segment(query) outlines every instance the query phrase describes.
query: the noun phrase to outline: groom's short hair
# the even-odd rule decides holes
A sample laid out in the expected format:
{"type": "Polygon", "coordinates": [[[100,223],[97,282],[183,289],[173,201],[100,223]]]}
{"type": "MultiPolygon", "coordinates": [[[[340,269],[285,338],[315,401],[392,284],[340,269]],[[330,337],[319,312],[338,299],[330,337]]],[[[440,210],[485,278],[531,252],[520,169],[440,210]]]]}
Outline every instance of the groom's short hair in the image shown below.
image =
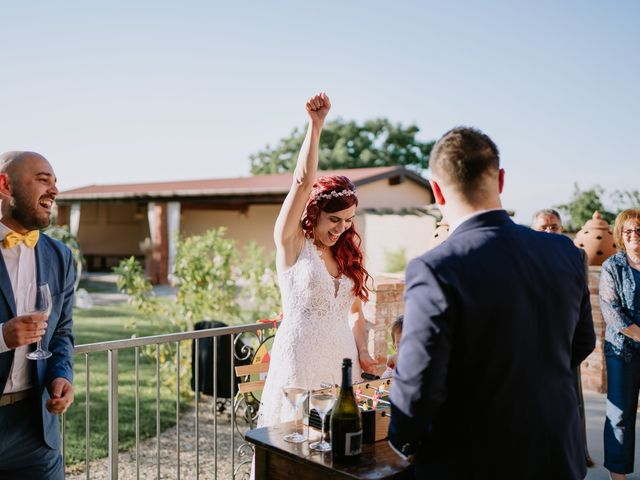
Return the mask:
{"type": "Polygon", "coordinates": [[[433,173],[442,180],[453,185],[466,197],[471,198],[482,182],[483,178],[486,174],[497,174],[500,168],[498,148],[488,135],[475,128],[467,127],[456,127],[445,133],[437,142],[433,148],[430,158],[430,167],[433,173]]]}

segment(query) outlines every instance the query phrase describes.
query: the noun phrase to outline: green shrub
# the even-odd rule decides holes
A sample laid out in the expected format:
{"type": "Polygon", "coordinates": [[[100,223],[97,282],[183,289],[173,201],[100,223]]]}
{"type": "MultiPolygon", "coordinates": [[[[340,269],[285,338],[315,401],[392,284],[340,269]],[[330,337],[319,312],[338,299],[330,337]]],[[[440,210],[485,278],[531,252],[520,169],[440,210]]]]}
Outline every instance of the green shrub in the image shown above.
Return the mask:
{"type": "MultiPolygon", "coordinates": [[[[174,277],[177,289],[175,301],[156,297],[140,263],[133,257],[122,261],[114,270],[118,276],[117,283],[118,289],[129,296],[129,302],[148,319],[155,319],[159,329],[158,333],[165,333],[169,325],[173,331],[190,331],[198,320],[219,320],[229,324],[253,322],[261,318],[274,318],[280,310],[280,296],[276,281],[274,257],[265,255],[264,250],[252,242],[244,250],[241,260],[234,240],[224,238],[225,231],[223,227],[202,234],[178,240],[174,277]]],[[[168,387],[172,388],[170,372],[175,370],[175,345],[167,344],[161,347],[161,368],[169,375],[162,378],[169,378],[168,387]]],[[[181,370],[188,371],[191,353],[189,348],[182,348],[180,358],[181,370]]],[[[189,375],[181,375],[181,388],[188,389],[189,375]]],[[[147,356],[155,357],[155,347],[143,351],[147,356]]],[[[133,319],[129,326],[137,333],[137,326],[133,319]]]]}
{"type": "Polygon", "coordinates": [[[238,282],[241,286],[238,300],[241,306],[241,316],[247,322],[254,322],[260,319],[267,318],[271,319],[276,317],[280,311],[280,294],[275,267],[275,254],[266,255],[263,248],[259,246],[254,242],[250,242],[243,250],[238,282]]]}
{"type": "Polygon", "coordinates": [[[406,254],[406,250],[403,246],[395,250],[385,250],[385,272],[394,273],[403,272],[406,266],[407,261],[406,254]]]}
{"type": "Polygon", "coordinates": [[[51,225],[42,232],[52,238],[57,239],[70,248],[74,262],[74,265],[76,273],[76,282],[74,288],[77,290],[81,275],[84,259],[79,242],[76,237],[71,234],[68,226],[61,226],[51,225]]]}

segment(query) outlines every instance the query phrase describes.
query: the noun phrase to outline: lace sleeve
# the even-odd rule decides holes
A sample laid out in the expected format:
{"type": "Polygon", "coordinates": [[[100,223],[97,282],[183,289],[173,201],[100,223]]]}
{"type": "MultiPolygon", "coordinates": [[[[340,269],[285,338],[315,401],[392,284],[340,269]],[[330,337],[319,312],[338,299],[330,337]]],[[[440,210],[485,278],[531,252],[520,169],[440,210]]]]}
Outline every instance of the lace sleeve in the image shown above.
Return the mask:
{"type": "Polygon", "coordinates": [[[606,324],[618,333],[626,327],[634,323],[632,318],[629,314],[628,310],[622,305],[621,298],[621,292],[619,292],[614,278],[609,268],[603,268],[601,272],[600,283],[599,288],[600,306],[603,318],[606,324]]]}

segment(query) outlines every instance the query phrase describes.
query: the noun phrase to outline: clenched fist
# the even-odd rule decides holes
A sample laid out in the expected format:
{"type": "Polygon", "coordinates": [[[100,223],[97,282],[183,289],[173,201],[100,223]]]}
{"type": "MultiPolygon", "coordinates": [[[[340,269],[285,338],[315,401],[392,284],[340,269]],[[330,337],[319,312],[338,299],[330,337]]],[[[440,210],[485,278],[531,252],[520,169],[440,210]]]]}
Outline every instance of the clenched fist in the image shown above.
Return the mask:
{"type": "Polygon", "coordinates": [[[35,343],[43,338],[47,325],[47,316],[40,314],[29,314],[15,317],[7,321],[2,324],[2,332],[4,340],[8,348],[14,349],[20,346],[35,343]]]}
{"type": "Polygon", "coordinates": [[[317,123],[322,124],[324,121],[331,107],[330,101],[327,95],[323,92],[315,95],[308,100],[305,105],[307,112],[312,123],[317,123]]]}

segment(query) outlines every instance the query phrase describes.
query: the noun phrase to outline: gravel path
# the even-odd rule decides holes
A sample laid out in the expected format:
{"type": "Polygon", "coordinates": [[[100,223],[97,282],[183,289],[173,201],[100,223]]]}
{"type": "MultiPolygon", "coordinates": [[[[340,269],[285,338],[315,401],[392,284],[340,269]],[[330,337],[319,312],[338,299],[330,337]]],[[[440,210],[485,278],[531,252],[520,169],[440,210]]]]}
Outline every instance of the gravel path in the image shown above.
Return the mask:
{"type": "MultiPolygon", "coordinates": [[[[210,398],[206,397],[200,402],[199,424],[200,452],[199,456],[200,470],[199,479],[216,479],[224,480],[231,479],[231,454],[230,415],[229,410],[218,415],[217,438],[218,453],[216,478],[214,464],[214,445],[212,403],[210,398]]],[[[174,480],[178,478],[196,479],[196,457],[195,408],[183,413],[179,424],[180,436],[180,476],[177,468],[178,460],[176,427],[171,428],[163,432],[160,437],[161,445],[161,469],[159,478],[174,480]]],[[[147,480],[158,478],[156,462],[157,458],[156,445],[156,438],[152,437],[140,443],[140,478],[147,480]]],[[[135,448],[119,454],[119,478],[127,480],[137,478],[135,448]]],[[[91,479],[101,480],[108,478],[108,458],[90,462],[89,470],[91,479]]],[[[78,480],[87,479],[83,464],[68,468],[66,478],[70,480],[78,480]]],[[[243,442],[241,436],[235,431],[235,468],[243,460],[250,460],[251,455],[245,455],[240,459],[238,448],[243,442]]],[[[248,474],[249,468],[241,470],[248,474]]],[[[237,478],[242,479],[243,475],[239,474],[237,478]]]]}

